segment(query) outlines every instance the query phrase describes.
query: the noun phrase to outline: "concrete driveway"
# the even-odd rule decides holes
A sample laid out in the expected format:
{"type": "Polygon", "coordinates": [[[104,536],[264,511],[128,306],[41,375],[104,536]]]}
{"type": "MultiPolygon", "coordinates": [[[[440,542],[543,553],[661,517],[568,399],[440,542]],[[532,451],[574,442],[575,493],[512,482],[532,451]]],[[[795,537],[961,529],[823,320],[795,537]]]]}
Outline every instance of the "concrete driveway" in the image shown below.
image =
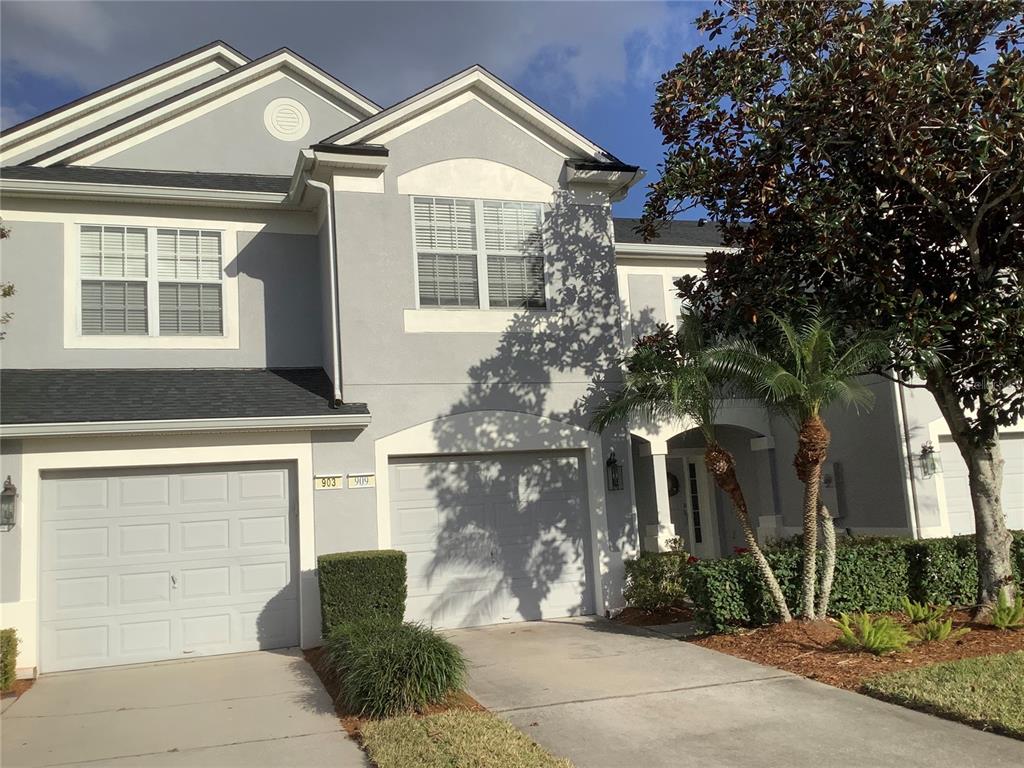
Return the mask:
{"type": "Polygon", "coordinates": [[[126,766],[210,768],[298,766],[344,768],[369,765],[361,751],[341,729],[326,691],[298,650],[241,654],[45,676],[2,714],[2,765],[6,768],[29,766],[126,766]]]}
{"type": "Polygon", "coordinates": [[[986,733],[675,640],[647,630],[628,628],[598,618],[507,625],[455,631],[451,635],[467,654],[471,667],[470,689],[476,698],[554,753],[571,759],[578,768],[667,767],[691,766],[817,768],[824,765],[869,765],[932,768],[943,765],[1021,768],[1024,763],[1024,743],[986,733]]]}

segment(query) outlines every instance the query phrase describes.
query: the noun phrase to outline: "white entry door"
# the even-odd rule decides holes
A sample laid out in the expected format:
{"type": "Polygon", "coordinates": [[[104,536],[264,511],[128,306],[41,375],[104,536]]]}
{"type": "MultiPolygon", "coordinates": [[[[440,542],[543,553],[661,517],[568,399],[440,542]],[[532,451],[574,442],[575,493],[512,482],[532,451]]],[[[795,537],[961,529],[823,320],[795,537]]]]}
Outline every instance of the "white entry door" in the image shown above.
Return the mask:
{"type": "Polygon", "coordinates": [[[679,503],[686,512],[688,532],[684,537],[687,551],[701,559],[719,557],[718,532],[716,510],[710,492],[707,474],[702,457],[697,455],[688,455],[680,458],[677,465],[681,467],[680,482],[679,503]]]}
{"type": "MultiPolygon", "coordinates": [[[[969,487],[967,467],[955,443],[948,439],[942,439],[940,443],[942,472],[940,480],[944,486],[947,514],[952,535],[971,534],[975,532],[974,516],[969,487]]],[[[1002,502],[1008,529],[1024,529],[1024,433],[1005,433],[1001,438],[1001,446],[1004,460],[1002,494],[1002,502]]]]}
{"type": "Polygon", "coordinates": [[[407,618],[442,627],[472,626],[594,613],[593,592],[590,583],[589,522],[584,479],[577,455],[538,453],[427,459],[392,460],[390,472],[392,546],[408,553],[408,583],[407,618]]]}
{"type": "Polygon", "coordinates": [[[230,467],[157,468],[119,472],[60,473],[43,480],[41,607],[41,668],[45,672],[298,645],[299,626],[294,550],[296,518],[292,513],[289,469],[280,466],[246,465],[230,467]]]}

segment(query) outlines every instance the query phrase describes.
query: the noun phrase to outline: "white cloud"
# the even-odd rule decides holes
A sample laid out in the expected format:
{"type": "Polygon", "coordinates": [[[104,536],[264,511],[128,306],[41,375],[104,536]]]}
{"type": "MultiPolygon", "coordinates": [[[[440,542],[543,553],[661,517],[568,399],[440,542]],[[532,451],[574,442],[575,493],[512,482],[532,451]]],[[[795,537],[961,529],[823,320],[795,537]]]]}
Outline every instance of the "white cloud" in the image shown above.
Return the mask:
{"type": "Polygon", "coordinates": [[[476,62],[506,79],[529,83],[532,94],[559,111],[572,109],[638,80],[647,84],[684,48],[682,36],[689,34],[678,18],[693,15],[690,7],[681,13],[660,2],[307,3],[25,2],[6,0],[0,6],[3,63],[9,70],[52,78],[88,92],[216,38],[222,38],[253,58],[283,45],[292,48],[383,105],[400,99],[476,62]]]}

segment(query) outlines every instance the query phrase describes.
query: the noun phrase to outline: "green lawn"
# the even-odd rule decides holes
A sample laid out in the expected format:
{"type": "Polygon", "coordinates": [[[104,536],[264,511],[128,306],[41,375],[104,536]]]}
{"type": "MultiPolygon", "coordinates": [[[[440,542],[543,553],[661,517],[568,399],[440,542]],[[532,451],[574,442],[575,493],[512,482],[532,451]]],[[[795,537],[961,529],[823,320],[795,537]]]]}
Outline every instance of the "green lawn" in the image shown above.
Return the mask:
{"type": "Polygon", "coordinates": [[[868,681],[863,686],[866,692],[902,705],[927,711],[981,728],[1024,739],[1024,651],[1005,654],[959,660],[882,676],[868,681]]]}
{"type": "Polygon", "coordinates": [[[379,768],[499,768],[573,768],[568,761],[552,757],[520,731],[489,713],[460,710],[423,717],[400,717],[368,722],[362,728],[362,741],[369,755],[379,768]]]}

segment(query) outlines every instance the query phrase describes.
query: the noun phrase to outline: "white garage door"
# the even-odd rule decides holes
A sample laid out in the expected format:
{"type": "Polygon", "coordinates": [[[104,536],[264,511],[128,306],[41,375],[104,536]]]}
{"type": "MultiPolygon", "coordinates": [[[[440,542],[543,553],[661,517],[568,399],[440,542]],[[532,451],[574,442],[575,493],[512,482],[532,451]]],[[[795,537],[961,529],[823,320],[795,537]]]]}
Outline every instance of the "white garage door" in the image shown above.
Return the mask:
{"type": "Polygon", "coordinates": [[[291,512],[288,468],[262,465],[223,467],[164,468],[112,473],[64,474],[47,476],[43,483],[41,631],[43,672],[289,646],[298,644],[298,605],[293,552],[295,517],[291,512]]]}
{"type": "MultiPolygon", "coordinates": [[[[942,439],[941,446],[942,480],[944,484],[947,507],[952,535],[973,534],[975,530],[974,516],[969,489],[967,467],[957,447],[951,440],[942,439]]],[[[1004,459],[1004,476],[1002,490],[1002,502],[1009,529],[1024,529],[1024,435],[1011,433],[1001,436],[1001,446],[1004,459]]]]}
{"type": "Polygon", "coordinates": [[[588,513],[584,483],[578,456],[566,454],[512,454],[499,456],[392,461],[390,473],[392,544],[408,554],[408,585],[407,618],[443,627],[472,626],[593,613],[588,513]]]}

